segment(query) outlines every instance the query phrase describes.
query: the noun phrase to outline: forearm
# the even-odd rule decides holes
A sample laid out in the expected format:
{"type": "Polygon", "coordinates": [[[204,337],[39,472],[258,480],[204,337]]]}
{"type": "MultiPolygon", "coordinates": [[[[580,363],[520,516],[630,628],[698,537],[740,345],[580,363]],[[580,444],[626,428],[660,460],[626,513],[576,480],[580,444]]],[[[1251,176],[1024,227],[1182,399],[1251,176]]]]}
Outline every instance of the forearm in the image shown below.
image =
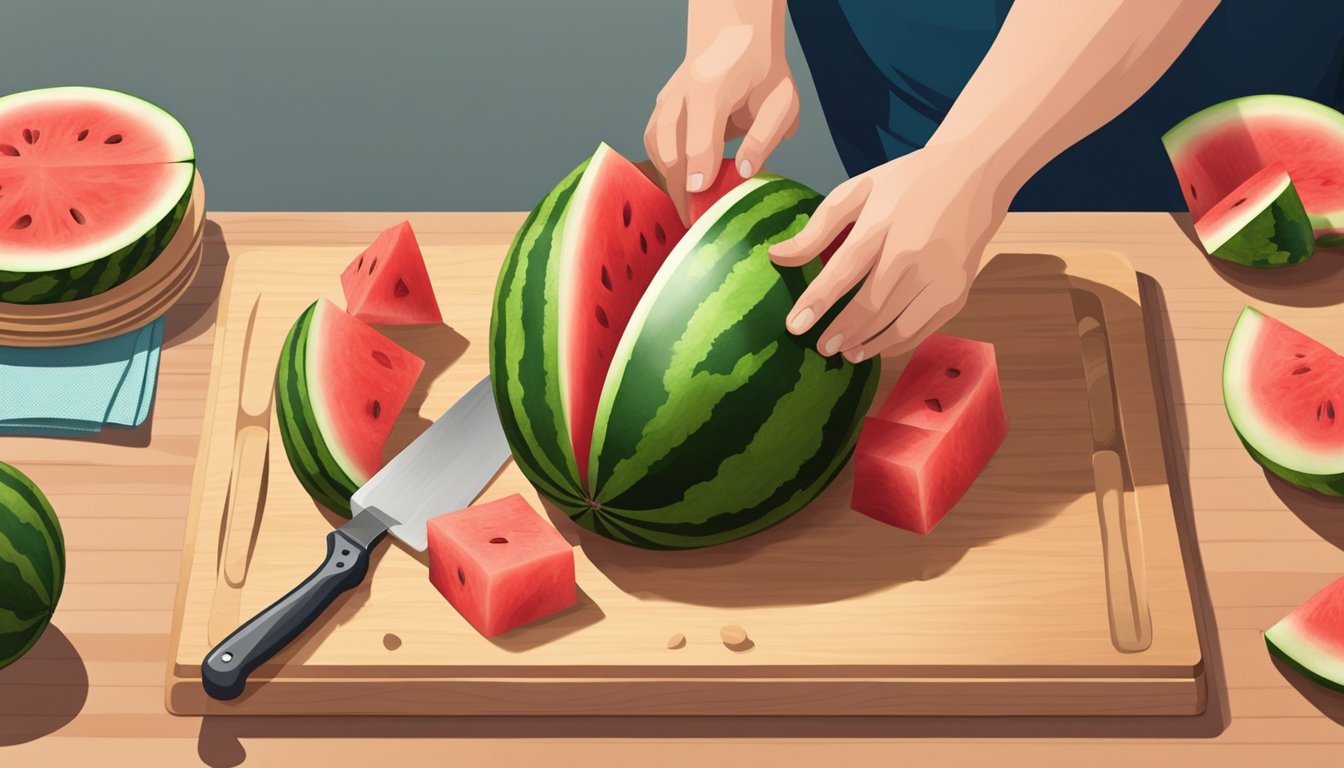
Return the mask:
{"type": "Polygon", "coordinates": [[[1217,0],[1190,0],[1162,2],[1147,0],[1089,0],[1085,2],[1059,2],[1052,0],[1017,0],[993,45],[929,144],[958,146],[958,153],[973,159],[982,173],[1009,199],[1038,170],[1064,150],[1111,120],[1146,92],[1177,57],[1217,5],[1217,0]]]}
{"type": "Polygon", "coordinates": [[[710,48],[716,37],[726,34],[738,34],[745,37],[775,41],[782,50],[786,15],[786,0],[689,0],[688,15],[687,57],[690,58],[710,48]]]}

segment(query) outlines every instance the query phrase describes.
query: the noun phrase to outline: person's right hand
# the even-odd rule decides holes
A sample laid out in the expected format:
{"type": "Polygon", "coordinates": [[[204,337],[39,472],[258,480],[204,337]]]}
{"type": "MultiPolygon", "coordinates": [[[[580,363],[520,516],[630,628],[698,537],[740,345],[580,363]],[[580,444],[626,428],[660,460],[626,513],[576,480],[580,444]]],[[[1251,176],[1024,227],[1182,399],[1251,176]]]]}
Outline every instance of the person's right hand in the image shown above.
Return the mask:
{"type": "Polygon", "coordinates": [[[782,0],[692,0],[686,57],[658,96],[643,139],[650,158],[660,172],[683,219],[687,219],[688,193],[707,189],[716,179],[727,140],[744,137],[735,159],[739,173],[747,178],[761,169],[770,153],[797,129],[800,100],[785,57],[783,27],[785,9],[782,0]]]}

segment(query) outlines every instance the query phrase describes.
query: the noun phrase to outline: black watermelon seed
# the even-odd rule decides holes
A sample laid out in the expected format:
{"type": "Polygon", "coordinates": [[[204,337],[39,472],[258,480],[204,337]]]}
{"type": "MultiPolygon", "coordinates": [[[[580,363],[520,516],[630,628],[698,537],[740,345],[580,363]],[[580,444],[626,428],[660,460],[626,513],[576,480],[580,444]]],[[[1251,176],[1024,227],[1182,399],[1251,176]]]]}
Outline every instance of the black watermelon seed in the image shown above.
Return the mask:
{"type": "Polygon", "coordinates": [[[12,157],[17,157],[21,155],[18,149],[12,145],[8,144],[0,144],[0,155],[4,155],[12,157]]]}
{"type": "Polygon", "coordinates": [[[630,203],[626,201],[623,207],[622,212],[623,225],[626,227],[630,226],[632,219],[632,211],[630,203]]]}
{"type": "Polygon", "coordinates": [[[934,398],[924,400],[926,407],[936,412],[942,412],[943,410],[940,400],[934,398]]]}
{"type": "Polygon", "coordinates": [[[380,417],[381,413],[381,405],[380,401],[376,399],[372,401],[370,409],[372,416],[376,419],[380,417]]]}
{"type": "Polygon", "coordinates": [[[961,370],[954,368],[949,368],[945,370],[945,375],[949,378],[958,378],[961,374],[961,370]]]}
{"type": "Polygon", "coordinates": [[[604,328],[609,328],[609,319],[603,308],[599,305],[595,309],[596,318],[598,323],[604,328]]]}
{"type": "Polygon", "coordinates": [[[507,538],[503,537],[495,537],[491,539],[490,538],[489,543],[494,544],[507,544],[508,542],[507,538]]]}
{"type": "Polygon", "coordinates": [[[642,232],[639,237],[639,244],[641,253],[646,254],[648,253],[648,244],[645,236],[642,232]]]}
{"type": "Polygon", "coordinates": [[[104,144],[114,145],[122,142],[123,138],[121,134],[112,134],[105,139],[104,144]]]}
{"type": "Polygon", "coordinates": [[[1291,372],[1293,376],[1305,374],[1311,371],[1311,367],[1304,366],[1296,369],[1291,372]]]}
{"type": "Polygon", "coordinates": [[[89,129],[83,129],[77,136],[77,142],[82,142],[88,137],[89,133],[89,129]]]}
{"type": "Polygon", "coordinates": [[[654,232],[654,236],[658,243],[661,245],[666,243],[666,234],[661,224],[655,222],[654,232]]]}
{"type": "Polygon", "coordinates": [[[1231,208],[1235,208],[1245,203],[1247,198],[1241,198],[1232,203],[1231,208]]]}
{"type": "Polygon", "coordinates": [[[399,278],[394,287],[394,296],[397,298],[403,298],[409,295],[409,289],[404,280],[399,278]]]}
{"type": "Polygon", "coordinates": [[[600,273],[601,284],[609,291],[613,290],[613,285],[607,268],[604,264],[601,268],[601,275],[600,273]]]}
{"type": "Polygon", "coordinates": [[[12,224],[12,228],[19,230],[25,229],[31,225],[32,221],[32,217],[26,214],[21,216],[12,224]]]}
{"type": "Polygon", "coordinates": [[[75,208],[69,209],[69,213],[76,223],[82,225],[86,223],[85,217],[83,215],[79,210],[75,208]]]}
{"type": "Polygon", "coordinates": [[[386,368],[391,369],[392,365],[390,358],[387,354],[379,350],[374,350],[371,354],[372,358],[379,364],[386,368]]]}

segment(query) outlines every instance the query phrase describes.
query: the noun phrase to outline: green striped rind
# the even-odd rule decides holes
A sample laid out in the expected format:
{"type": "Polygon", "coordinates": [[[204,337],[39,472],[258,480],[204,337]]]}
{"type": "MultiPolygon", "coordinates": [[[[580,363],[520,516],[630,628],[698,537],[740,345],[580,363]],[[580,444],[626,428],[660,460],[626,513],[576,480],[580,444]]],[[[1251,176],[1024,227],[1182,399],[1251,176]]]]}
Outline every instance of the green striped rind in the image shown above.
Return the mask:
{"type": "Polygon", "coordinates": [[[576,188],[589,165],[586,160],[557,185],[530,214],[509,248],[497,282],[490,328],[490,368],[495,400],[516,463],[534,486],[569,512],[585,506],[561,404],[558,353],[558,283],[564,223],[576,188]]]}
{"type": "Polygon", "coordinates": [[[20,272],[0,270],[0,301],[18,304],[43,304],[76,300],[100,294],[130,279],[143,270],[161,254],[178,230],[191,200],[193,182],[189,182],[182,196],[170,212],[138,240],[106,257],[67,268],[44,272],[20,272]]]}
{"type": "Polygon", "coordinates": [[[312,498],[333,512],[346,517],[350,517],[350,498],[359,487],[341,468],[332,454],[319,428],[310,403],[306,362],[309,336],[319,302],[315,302],[300,315],[285,340],[277,368],[275,401],[280,432],[286,455],[295,475],[312,498]]]}
{"type": "Polygon", "coordinates": [[[821,199],[817,193],[793,181],[763,175],[743,183],[711,209],[674,250],[638,308],[616,352],[598,408],[593,443],[591,482],[600,508],[576,518],[581,526],[645,548],[673,549],[709,546],[751,535],[787,518],[818,495],[848,461],[878,381],[879,365],[876,359],[857,366],[820,356],[806,339],[786,333],[784,318],[820,266],[815,262],[802,270],[776,267],[765,249],[798,232],[821,199]]]}
{"type": "Polygon", "coordinates": [[[1338,691],[1344,691],[1344,658],[1338,636],[1344,616],[1344,578],[1340,578],[1328,585],[1265,632],[1265,641],[1270,651],[1306,677],[1320,684],[1338,691]]]}
{"type": "Polygon", "coordinates": [[[62,592],[65,569],[64,539],[59,522],[47,499],[27,477],[10,465],[0,462],[0,668],[7,666],[28,651],[42,634],[49,622],[62,592]]]}
{"type": "Polygon", "coordinates": [[[1301,263],[1313,255],[1316,244],[1311,222],[1292,183],[1288,182],[1287,186],[1274,199],[1267,201],[1249,201],[1248,205],[1262,204],[1263,209],[1239,230],[1225,237],[1218,237],[1224,242],[1209,251],[1212,256],[1243,265],[1260,268],[1275,268],[1301,263]]]}

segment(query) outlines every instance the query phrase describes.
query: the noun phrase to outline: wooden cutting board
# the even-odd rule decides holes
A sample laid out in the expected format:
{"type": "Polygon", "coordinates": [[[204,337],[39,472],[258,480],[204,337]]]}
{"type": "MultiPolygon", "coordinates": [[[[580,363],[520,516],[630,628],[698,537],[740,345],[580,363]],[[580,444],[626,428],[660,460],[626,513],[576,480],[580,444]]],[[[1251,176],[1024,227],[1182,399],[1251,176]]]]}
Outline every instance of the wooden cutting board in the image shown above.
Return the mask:
{"type": "MultiPolygon", "coordinates": [[[[322,559],[325,535],[339,520],[310,501],[294,479],[273,426],[264,501],[254,529],[224,520],[242,359],[273,369],[281,337],[304,307],[321,294],[340,300],[338,274],[358,249],[286,246],[234,251],[220,302],[212,378],[187,534],[167,682],[167,707],[182,714],[1103,714],[1178,715],[1202,712],[1206,695],[1199,642],[1168,484],[1138,284],[1128,260],[1116,253],[1000,254],[984,266],[965,310],[945,331],[995,343],[1011,427],[1009,436],[975,486],[932,534],[923,537],[885,526],[848,509],[852,478],[848,469],[811,507],[757,537],[704,551],[653,553],[601,540],[551,513],[547,515],[575,548],[580,599],[576,608],[490,641],[477,635],[429,585],[423,558],[394,542],[380,547],[363,587],[337,600],[322,620],[254,674],[247,693],[233,702],[210,701],[200,689],[199,661],[228,631],[296,585],[322,559]],[[1089,396],[1115,389],[1123,444],[1099,503],[1089,396]],[[259,293],[267,294],[249,352],[242,347],[250,312],[259,293]],[[1111,359],[1112,383],[1084,365],[1084,349],[1111,359]],[[731,650],[719,637],[726,624],[744,628],[751,640],[731,650]],[[1098,317],[1081,339],[1079,306],[1098,317]],[[232,554],[228,579],[219,566],[224,550],[232,554]],[[668,648],[673,635],[684,635],[685,647],[668,648]]],[[[424,246],[447,326],[387,330],[391,337],[427,359],[426,371],[388,445],[389,455],[402,447],[487,371],[486,341],[494,281],[505,248],[491,243],[424,246]]],[[[512,463],[480,497],[487,500],[518,492],[542,506],[512,463]]],[[[906,361],[885,360],[879,404],[906,361]]]]}

